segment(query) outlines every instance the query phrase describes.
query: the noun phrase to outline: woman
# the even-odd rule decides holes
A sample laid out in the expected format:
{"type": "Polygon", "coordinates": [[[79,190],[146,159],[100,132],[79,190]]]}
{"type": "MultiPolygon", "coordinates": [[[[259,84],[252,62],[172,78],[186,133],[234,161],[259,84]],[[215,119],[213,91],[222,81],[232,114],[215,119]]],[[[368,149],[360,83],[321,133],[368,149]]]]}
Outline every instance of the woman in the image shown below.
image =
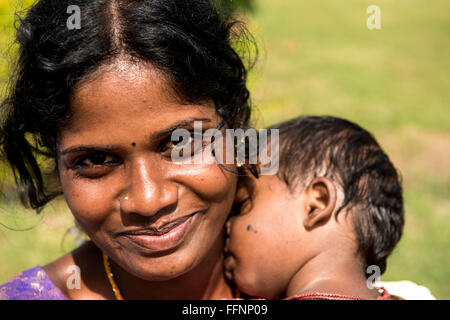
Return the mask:
{"type": "Polygon", "coordinates": [[[86,0],[77,2],[81,16],[80,30],[67,27],[69,1],[41,0],[31,7],[19,26],[17,35],[20,46],[16,77],[9,96],[2,105],[3,123],[1,135],[2,152],[13,169],[23,202],[38,211],[61,192],[64,196],[77,222],[90,238],[90,242],[42,268],[37,267],[17,276],[0,288],[0,299],[208,299],[231,298],[233,293],[223,274],[224,224],[233,202],[237,180],[235,165],[175,163],[170,156],[175,145],[171,140],[171,133],[179,127],[192,131],[194,120],[202,121],[204,131],[210,128],[235,128],[247,125],[250,116],[249,95],[246,85],[247,69],[231,44],[235,22],[220,16],[213,5],[207,0],[185,1],[166,0],[128,1],[86,0]],[[72,265],[78,266],[82,277],[79,288],[68,285],[68,271],[72,265]],[[49,161],[54,164],[56,184],[44,172],[44,167],[49,161]]]}

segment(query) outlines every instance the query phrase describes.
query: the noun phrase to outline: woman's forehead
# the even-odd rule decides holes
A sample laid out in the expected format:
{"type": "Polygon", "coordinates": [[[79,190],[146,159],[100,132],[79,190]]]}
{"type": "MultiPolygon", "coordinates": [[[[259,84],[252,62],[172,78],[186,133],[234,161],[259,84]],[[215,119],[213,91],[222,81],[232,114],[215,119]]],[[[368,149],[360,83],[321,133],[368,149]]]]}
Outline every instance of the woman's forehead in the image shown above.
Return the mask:
{"type": "Polygon", "coordinates": [[[174,97],[173,90],[164,76],[153,68],[141,65],[117,63],[107,67],[100,73],[96,73],[93,77],[77,86],[73,93],[70,105],[71,120],[63,131],[93,131],[109,128],[117,130],[121,127],[146,125],[157,130],[162,126],[186,119],[199,117],[215,119],[216,113],[213,103],[195,104],[182,103],[179,98],[174,97]]]}
{"type": "Polygon", "coordinates": [[[144,100],[142,101],[161,99],[168,101],[176,101],[173,90],[164,74],[150,65],[136,62],[119,59],[110,64],[101,67],[85,79],[81,81],[75,86],[71,96],[71,107],[85,107],[90,108],[92,103],[97,104],[120,102],[125,99],[131,103],[137,100],[144,100]]]}

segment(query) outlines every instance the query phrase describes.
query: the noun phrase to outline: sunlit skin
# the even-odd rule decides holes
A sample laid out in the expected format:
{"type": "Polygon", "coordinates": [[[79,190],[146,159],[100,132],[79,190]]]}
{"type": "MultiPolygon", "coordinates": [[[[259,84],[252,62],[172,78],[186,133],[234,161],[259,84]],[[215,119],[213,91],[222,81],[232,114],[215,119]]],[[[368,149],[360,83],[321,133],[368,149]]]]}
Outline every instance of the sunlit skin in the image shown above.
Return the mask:
{"type": "Polygon", "coordinates": [[[370,298],[376,298],[378,294],[377,290],[367,289],[364,266],[361,259],[357,254],[357,242],[350,213],[340,212],[337,219],[333,216],[343,199],[343,195],[332,180],[322,177],[317,177],[293,190],[276,175],[266,175],[256,179],[250,175],[242,181],[237,191],[236,202],[240,204],[240,214],[234,217],[227,223],[229,236],[227,250],[230,254],[225,261],[226,276],[235,282],[240,290],[248,295],[272,299],[278,299],[311,292],[334,293],[370,298]]]}
{"type": "Polygon", "coordinates": [[[71,115],[69,125],[63,128],[59,135],[57,161],[60,180],[66,201],[76,220],[93,242],[44,267],[63,292],[71,299],[115,299],[105,275],[101,258],[101,249],[110,257],[114,277],[125,299],[208,299],[231,298],[231,292],[223,274],[224,224],[232,205],[238,177],[215,163],[180,164],[171,160],[171,151],[174,146],[170,139],[171,132],[178,127],[193,130],[193,120],[202,120],[203,130],[216,127],[221,120],[210,100],[199,104],[187,104],[173,94],[171,87],[162,73],[151,67],[124,61],[118,61],[111,65],[103,67],[90,78],[80,83],[74,90],[70,105],[71,115]],[[187,226],[179,242],[148,249],[132,241],[123,233],[150,228],[158,229],[189,217],[187,226]],[[65,271],[69,264],[77,264],[81,267],[82,285],[80,290],[68,290],[64,284],[68,276],[65,271]]]}

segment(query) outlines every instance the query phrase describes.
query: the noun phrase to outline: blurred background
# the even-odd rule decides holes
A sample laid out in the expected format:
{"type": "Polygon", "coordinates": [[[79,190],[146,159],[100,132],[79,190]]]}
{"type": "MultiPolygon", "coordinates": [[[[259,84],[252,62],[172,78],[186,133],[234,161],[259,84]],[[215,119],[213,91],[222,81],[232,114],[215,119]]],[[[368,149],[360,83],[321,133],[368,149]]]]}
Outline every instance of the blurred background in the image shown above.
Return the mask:
{"type": "MultiPolygon", "coordinates": [[[[450,76],[450,1],[446,0],[329,0],[315,1],[293,0],[223,0],[228,11],[240,15],[254,35],[259,48],[259,60],[250,75],[250,86],[255,109],[253,121],[257,127],[263,127],[304,114],[340,116],[356,122],[373,133],[403,176],[406,223],[403,237],[388,262],[387,271],[382,277],[383,281],[409,280],[428,287],[437,299],[450,299],[450,76]],[[372,15],[365,12],[370,4],[380,7],[381,29],[369,30],[365,22],[372,15]]],[[[0,195],[0,284],[21,271],[39,264],[43,265],[75,248],[79,235],[73,230],[74,221],[63,199],[53,202],[39,215],[20,207],[13,197],[0,195]]],[[[0,0],[0,97],[5,94],[8,77],[17,48],[13,42],[14,32],[14,12],[29,5],[32,1],[0,0]]],[[[10,173],[0,164],[0,176],[3,194],[10,195],[14,188],[10,173]]]]}

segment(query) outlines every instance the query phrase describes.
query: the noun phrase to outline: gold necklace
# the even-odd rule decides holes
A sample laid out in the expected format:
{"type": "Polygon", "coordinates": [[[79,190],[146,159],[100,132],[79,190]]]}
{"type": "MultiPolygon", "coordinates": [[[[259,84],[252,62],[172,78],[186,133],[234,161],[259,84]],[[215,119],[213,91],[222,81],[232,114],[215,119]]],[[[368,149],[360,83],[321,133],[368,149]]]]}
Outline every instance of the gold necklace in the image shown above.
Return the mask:
{"type": "MultiPolygon", "coordinates": [[[[109,258],[104,251],[103,253],[102,251],[103,258],[103,262],[105,271],[115,296],[117,300],[125,300],[122,295],[119,289],[119,288],[113,278],[113,274],[110,267],[109,258]]],[[[236,286],[235,291],[235,298],[240,299],[242,295],[240,291],[236,286]]]]}
{"type": "Polygon", "coordinates": [[[102,251],[103,258],[103,262],[105,271],[108,279],[110,283],[115,296],[117,300],[124,300],[124,299],[116,283],[113,278],[113,274],[111,270],[109,262],[109,258],[104,251],[103,253],[102,251]]]}

